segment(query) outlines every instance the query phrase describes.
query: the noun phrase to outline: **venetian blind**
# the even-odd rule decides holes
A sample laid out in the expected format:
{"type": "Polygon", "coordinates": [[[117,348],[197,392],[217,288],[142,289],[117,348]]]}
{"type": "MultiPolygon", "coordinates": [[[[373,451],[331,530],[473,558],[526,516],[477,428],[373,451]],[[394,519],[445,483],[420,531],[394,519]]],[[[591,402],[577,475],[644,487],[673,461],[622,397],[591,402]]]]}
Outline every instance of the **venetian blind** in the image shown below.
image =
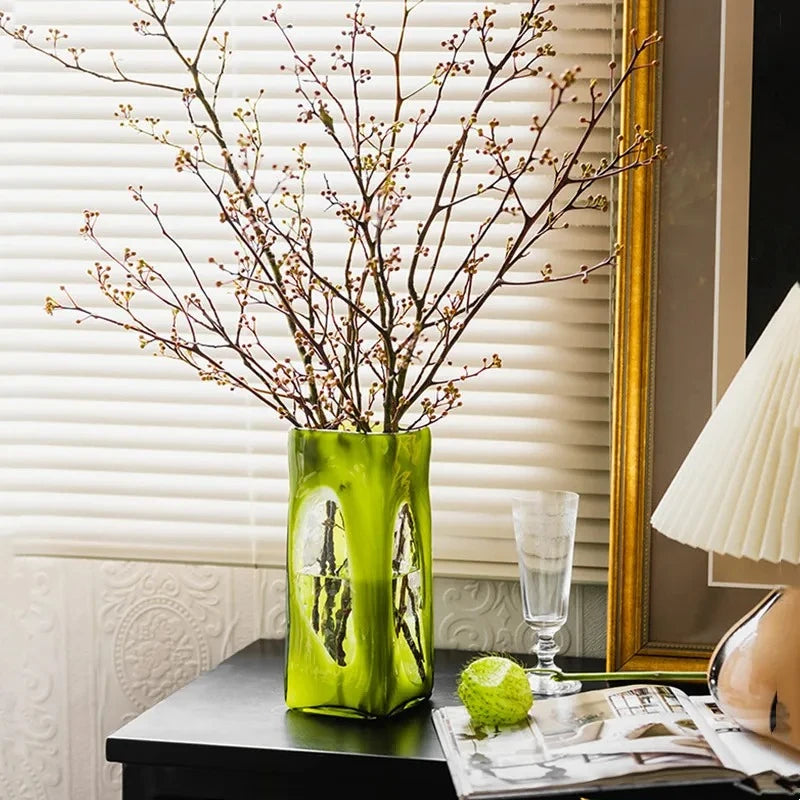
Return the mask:
{"type": "MultiPolygon", "coordinates": [[[[141,353],[134,336],[89,322],[78,326],[66,314],[45,315],[42,302],[63,284],[88,303],[97,297],[86,271],[99,255],[78,233],[84,208],[102,211],[101,237],[112,250],[129,245],[162,264],[176,261],[175,252],[127,194],[128,184],[144,185],[191,254],[202,261],[222,247],[225,233],[193,177],[173,171],[173,153],[121,126],[112,118],[118,102],[131,102],[139,113],[161,117],[174,132],[187,127],[177,98],[76,75],[4,36],[0,41],[0,349],[2,441],[0,504],[20,552],[185,559],[239,563],[282,564],[287,486],[286,425],[249,397],[203,384],[182,365],[141,353]]],[[[464,386],[464,407],[434,426],[432,477],[435,570],[440,574],[516,576],[510,504],[513,492],[538,486],[574,490],[581,496],[575,579],[605,581],[609,485],[609,275],[598,272],[591,281],[522,288],[496,295],[470,330],[458,357],[466,363],[497,351],[505,365],[464,386]]],[[[260,18],[268,9],[262,0],[231,0],[221,17],[234,51],[222,89],[221,111],[229,116],[240,100],[266,85],[273,99],[266,120],[271,147],[286,152],[301,139],[317,146],[310,160],[334,182],[339,166],[312,129],[297,129],[293,84],[268,77],[289,60],[276,35],[260,18]]],[[[5,11],[42,34],[51,26],[69,33],[68,44],[86,48],[85,65],[107,71],[109,49],[123,64],[152,78],[177,74],[174,55],[130,30],[131,6],[123,0],[5,0],[5,11]]],[[[601,0],[563,0],[557,3],[556,68],[580,64],[585,77],[606,77],[612,38],[612,3],[601,0]]],[[[428,0],[415,13],[406,70],[413,76],[430,72],[443,34],[460,28],[478,4],[451,0],[428,0]]],[[[574,217],[569,231],[552,236],[537,252],[537,265],[595,263],[609,251],[610,217],[597,213],[574,217]]],[[[282,0],[301,50],[326,55],[339,39],[348,3],[323,0],[282,0]]],[[[172,13],[181,41],[194,42],[210,6],[209,0],[177,0],[172,13]]],[[[530,98],[520,91],[500,109],[516,135],[524,135],[533,103],[547,103],[544,81],[530,98]]],[[[448,137],[445,132],[417,157],[421,178],[414,202],[423,202],[448,137]]],[[[400,2],[369,0],[362,7],[382,32],[396,26],[400,2]]],[[[557,152],[570,148],[582,108],[580,102],[551,134],[550,146],[557,152]]],[[[374,61],[371,93],[391,97],[388,62],[374,61]]],[[[316,248],[336,254],[338,228],[320,220],[316,248]]],[[[607,151],[611,132],[609,119],[595,140],[595,154],[607,151]]],[[[514,20],[515,3],[500,2],[501,19],[514,20]]],[[[268,335],[285,341],[285,325],[279,319],[268,335]]],[[[466,99],[472,84],[466,79],[453,83],[466,99]]],[[[546,192],[546,183],[532,183],[532,191],[546,192]]],[[[456,92],[449,117],[460,111],[456,92]]]]}

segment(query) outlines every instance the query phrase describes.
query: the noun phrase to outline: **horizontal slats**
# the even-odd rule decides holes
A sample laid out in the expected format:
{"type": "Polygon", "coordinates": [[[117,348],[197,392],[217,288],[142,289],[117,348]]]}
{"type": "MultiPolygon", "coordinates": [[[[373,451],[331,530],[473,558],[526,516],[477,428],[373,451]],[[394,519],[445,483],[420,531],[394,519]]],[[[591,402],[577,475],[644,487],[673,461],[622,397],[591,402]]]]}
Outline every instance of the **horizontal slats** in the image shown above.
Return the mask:
{"type": "MultiPolygon", "coordinates": [[[[81,447],[89,443],[110,448],[151,447],[195,452],[202,450],[231,453],[254,450],[282,452],[286,444],[286,433],[277,420],[270,425],[270,418],[256,409],[248,409],[249,421],[242,420],[243,411],[226,405],[210,406],[181,404],[180,409],[163,405],[149,404],[156,410],[137,419],[132,412],[149,408],[144,404],[125,403],[118,408],[112,402],[72,400],[73,415],[57,413],[64,403],[55,398],[44,400],[26,398],[23,410],[10,410],[10,403],[0,408],[13,423],[4,434],[4,441],[10,444],[49,444],[81,447]],[[255,437],[251,430],[251,426],[258,430],[255,437]]],[[[467,409],[441,423],[442,434],[435,436],[435,453],[451,453],[448,458],[462,457],[467,444],[472,454],[485,453],[496,463],[505,458],[505,446],[509,441],[522,448],[529,444],[554,443],[604,448],[607,444],[607,421],[573,421],[513,416],[484,419],[469,414],[467,409]]]]}
{"type": "MultiPolygon", "coordinates": [[[[259,476],[255,478],[264,489],[242,495],[241,479],[193,475],[191,480],[172,481],[165,475],[127,474],[123,493],[114,493],[122,482],[115,475],[97,471],[84,473],[78,470],[17,469],[0,471],[4,488],[1,494],[5,514],[12,516],[35,513],[46,507],[56,524],[58,515],[85,514],[90,517],[116,514],[129,519],[162,519],[166,522],[218,521],[261,526],[270,516],[270,506],[279,519],[285,519],[286,481],[259,476]],[[42,486],[54,485],[55,480],[61,488],[59,492],[42,491],[42,486]]],[[[466,486],[439,486],[434,480],[431,487],[431,497],[437,519],[446,520],[448,511],[472,513],[485,510],[501,515],[510,500],[513,489],[474,488],[475,475],[486,471],[482,466],[464,481],[466,486]]],[[[578,478],[563,471],[548,472],[547,467],[519,469],[520,484],[515,489],[521,491],[533,481],[547,488],[559,488],[566,485],[585,495],[602,491],[608,474],[599,472],[578,478]]],[[[455,526],[459,535],[501,538],[511,531],[510,525],[496,521],[494,529],[474,531],[462,525],[455,526]]]]}
{"type": "MultiPolygon", "coordinates": [[[[163,387],[162,399],[177,403],[202,403],[209,389],[202,386],[202,395],[196,390],[197,376],[192,372],[184,369],[175,373],[173,383],[172,364],[169,373],[142,356],[114,357],[114,364],[104,368],[102,364],[112,359],[105,353],[90,360],[73,355],[63,356],[20,354],[18,369],[11,369],[12,361],[0,355],[0,369],[8,368],[15,376],[14,385],[5,390],[4,396],[32,399],[39,398],[79,399],[91,394],[102,395],[107,401],[129,397],[145,400],[154,389],[163,387]],[[79,380],[80,384],[54,388],[54,382],[61,381],[67,383],[70,379],[79,380]],[[31,375],[35,365],[40,367],[35,375],[31,375]]],[[[608,387],[601,364],[595,375],[582,372],[565,373],[554,370],[520,369],[505,367],[500,371],[484,375],[473,382],[474,389],[468,396],[490,403],[505,399],[510,404],[507,413],[526,410],[526,398],[513,395],[591,398],[601,400],[608,398],[608,387]]],[[[464,360],[476,363],[479,359],[474,353],[465,356],[464,360]]],[[[492,351],[488,346],[481,352],[492,351]]]]}
{"type": "MultiPolygon", "coordinates": [[[[218,451],[192,454],[191,463],[186,463],[188,454],[179,450],[171,451],[151,446],[135,446],[122,450],[105,446],[83,446],[78,460],[72,447],[53,444],[37,445],[28,442],[22,445],[10,445],[5,448],[3,459],[21,469],[34,469],[41,464],[47,464],[47,471],[60,469],[102,471],[107,478],[110,472],[118,472],[120,482],[124,482],[126,471],[164,476],[165,480],[174,475],[177,484],[186,476],[208,475],[221,477],[248,474],[286,479],[286,457],[278,448],[273,452],[243,450],[240,454],[246,465],[243,469],[233,459],[220,459],[218,451]]],[[[503,488],[507,476],[499,477],[497,472],[486,474],[485,466],[511,466],[519,468],[519,483],[524,486],[526,468],[548,466],[555,456],[562,469],[573,469],[602,471],[607,467],[604,447],[570,446],[559,443],[505,442],[501,453],[492,452],[492,442],[476,448],[470,441],[449,441],[445,438],[438,438],[436,450],[437,460],[435,469],[440,480],[454,486],[468,485],[482,472],[482,486],[490,488],[503,488]]]]}
{"type": "MultiPolygon", "coordinates": [[[[0,174],[0,186],[8,186],[12,177],[24,177],[24,169],[13,172],[32,145],[41,149],[40,158],[30,167],[34,181],[38,170],[52,166],[75,167],[80,177],[79,183],[97,181],[99,175],[80,175],[87,164],[109,169],[110,179],[119,174],[119,179],[102,185],[124,189],[136,178],[136,183],[157,188],[149,169],[171,167],[172,160],[166,152],[151,141],[129,130],[118,127],[109,117],[115,108],[98,118],[94,126],[87,125],[77,131],[71,131],[71,125],[56,141],[62,142],[70,134],[68,151],[47,145],[55,134],[52,125],[37,124],[34,130],[29,126],[26,144],[11,138],[6,122],[0,116],[0,142],[4,143],[0,155],[0,164],[12,171],[0,174]]],[[[421,148],[419,159],[415,158],[416,170],[421,173],[441,163],[441,158],[432,148],[421,148]]],[[[609,140],[603,129],[593,140],[586,154],[592,158],[607,151],[604,146],[609,140]]],[[[187,187],[196,186],[190,175],[178,176],[169,168],[159,179],[187,187]]],[[[321,147],[314,163],[320,165],[341,165],[341,160],[321,147]]],[[[290,148],[298,141],[296,135],[279,149],[282,163],[291,158],[290,148]]],[[[479,172],[478,162],[472,162],[466,166],[466,172],[479,172]]],[[[561,136],[562,151],[568,142],[561,136]]],[[[0,108],[7,101],[0,94],[0,108]]],[[[59,183],[59,175],[54,175],[55,185],[59,183]]],[[[304,140],[310,131],[303,129],[304,140]]],[[[21,187],[25,186],[25,181],[18,182],[21,187]]]]}
{"type": "MultiPolygon", "coordinates": [[[[75,204],[75,187],[52,188],[44,198],[40,189],[28,187],[21,173],[18,178],[19,187],[0,188],[0,205],[11,207],[12,201],[19,214],[37,210],[41,213],[58,212],[75,204]]],[[[181,214],[190,217],[201,215],[207,220],[212,200],[197,192],[198,185],[190,179],[180,179],[182,191],[158,191],[159,205],[165,210],[180,206],[181,214]]],[[[133,205],[123,179],[118,183],[123,189],[96,189],[81,185],[82,200],[87,208],[103,208],[104,216],[131,213],[143,217],[138,207],[133,205]]],[[[415,187],[419,195],[406,202],[402,209],[414,219],[419,219],[422,212],[426,212],[430,204],[429,198],[437,187],[438,179],[436,173],[415,178],[415,187]]],[[[308,212],[323,213],[326,205],[318,194],[324,187],[322,173],[308,178],[307,187],[310,194],[307,205],[308,212]]],[[[552,176],[542,171],[542,175],[531,176],[526,188],[536,197],[552,189],[552,176]]],[[[469,212],[473,219],[480,221],[495,204],[490,196],[470,202],[475,208],[469,212]]],[[[576,220],[580,224],[582,216],[588,221],[602,226],[604,218],[601,214],[578,214],[576,220]]],[[[329,180],[351,181],[346,175],[325,171],[329,180]]],[[[354,200],[356,195],[342,195],[354,200]]],[[[12,213],[11,223],[16,219],[12,213]]],[[[9,230],[20,230],[11,226],[9,230]]],[[[221,231],[226,229],[220,224],[221,231]]],[[[178,189],[177,185],[169,189],[178,189]]],[[[140,183],[144,184],[143,176],[140,183]]]]}
{"type": "MultiPolygon", "coordinates": [[[[117,110],[121,99],[133,106],[135,118],[146,106],[148,116],[156,117],[176,135],[181,134],[175,124],[186,119],[182,105],[168,92],[138,87],[127,89],[113,83],[93,81],[85,76],[71,75],[64,79],[63,92],[74,104],[63,109],[63,115],[51,104],[52,80],[47,72],[27,71],[39,60],[27,52],[3,61],[4,70],[16,75],[15,83],[4,88],[4,104],[11,120],[37,120],[59,118],[69,122],[90,119],[106,119],[117,110]]],[[[270,125],[296,122],[299,101],[294,77],[264,78],[265,73],[273,73],[280,69],[281,62],[252,65],[252,77],[238,71],[228,80],[236,86],[236,95],[226,92],[218,97],[217,108],[221,119],[229,121],[232,127],[241,127],[232,114],[247,98],[255,99],[263,89],[258,105],[259,113],[270,125]]],[[[544,116],[550,109],[549,81],[543,76],[526,83],[521,81],[510,84],[497,99],[485,101],[482,112],[487,119],[494,113],[506,124],[529,124],[533,112],[544,116]]],[[[449,86],[438,107],[434,125],[451,124],[458,121],[466,109],[471,109],[484,84],[484,76],[460,77],[449,86]]],[[[607,57],[588,56],[589,63],[580,65],[587,76],[576,81],[572,88],[575,101],[563,106],[555,118],[563,136],[567,135],[565,120],[578,118],[590,108],[589,86],[593,79],[606,71],[607,57]]],[[[388,115],[394,106],[394,79],[389,58],[385,60],[386,71],[373,77],[358,95],[368,110],[388,115]]],[[[437,59],[410,53],[409,62],[425,72],[409,89],[425,83],[437,59]]],[[[182,87],[182,83],[166,74],[148,75],[147,80],[182,87]]],[[[151,64],[159,58],[147,53],[127,55],[128,60],[148,59],[151,64]]],[[[608,130],[612,122],[603,119],[599,130],[608,130]]],[[[314,125],[303,125],[302,130],[318,132],[314,125]]],[[[419,99],[410,109],[410,113],[419,111],[419,99]]],[[[341,96],[346,97],[347,89],[343,78],[341,96]]],[[[342,105],[352,114],[351,101],[342,105]]],[[[174,65],[174,59],[164,63],[165,69],[174,65]]],[[[323,140],[324,130],[319,129],[319,140],[323,140]]]]}
{"type": "MultiPolygon", "coordinates": [[[[104,451],[124,451],[134,454],[141,449],[154,453],[180,452],[194,464],[195,453],[209,458],[223,454],[232,455],[238,453],[281,454],[286,442],[285,431],[258,430],[257,438],[248,428],[228,429],[207,424],[199,428],[159,425],[111,424],[94,424],[94,437],[87,448],[88,430],[83,425],[67,422],[41,422],[18,421],[4,437],[7,454],[14,447],[48,446],[55,449],[82,446],[84,453],[94,452],[94,458],[102,462],[104,451]]],[[[520,425],[509,428],[508,435],[504,437],[501,431],[478,431],[483,435],[466,438],[463,431],[449,430],[448,435],[437,436],[434,445],[437,460],[458,462],[468,450],[471,462],[479,464],[523,464],[536,454],[541,458],[551,458],[549,445],[558,445],[567,450],[572,447],[577,457],[582,453],[590,454],[605,446],[605,441],[597,435],[595,444],[585,440],[592,438],[592,423],[541,425],[533,431],[525,429],[520,421],[520,425]]],[[[285,455],[280,455],[282,475],[285,468],[285,455]]]]}
{"type": "MultiPolygon", "coordinates": [[[[123,246],[134,244],[138,253],[152,261],[160,260],[162,251],[174,259],[175,249],[168,250],[165,240],[157,250],[149,246],[148,238],[153,237],[153,220],[143,213],[137,216],[106,214],[101,217],[98,232],[111,253],[121,253],[123,246]],[[125,238],[118,244],[104,233],[110,230],[115,230],[115,236],[125,238]]],[[[0,223],[0,236],[9,237],[9,253],[18,255],[22,250],[11,237],[24,225],[25,237],[57,235],[76,237],[78,227],[83,224],[82,208],[76,208],[72,214],[56,213],[31,217],[35,211],[21,212],[5,212],[0,223]]],[[[178,216],[181,204],[177,203],[170,208],[161,210],[170,214],[165,224],[171,235],[182,241],[187,241],[189,258],[202,265],[206,260],[201,257],[199,242],[208,238],[209,217],[216,226],[216,215],[198,216],[178,216]]],[[[576,226],[570,229],[570,243],[573,248],[598,250],[608,243],[608,216],[596,211],[586,211],[574,217],[576,226]],[[584,226],[577,226],[583,220],[584,226]]],[[[334,218],[321,217],[312,240],[318,246],[340,243],[346,232],[343,226],[334,218]]],[[[481,251],[499,258],[507,238],[517,227],[505,222],[494,225],[486,235],[481,251]]],[[[476,208],[466,221],[457,218],[449,225],[448,242],[468,241],[483,219],[476,208]]],[[[427,211],[427,207],[416,210],[410,205],[397,216],[401,224],[410,229],[427,211]]],[[[207,252],[218,254],[218,260],[230,262],[231,248],[216,241],[207,252]]],[[[320,258],[323,266],[331,266],[335,263],[331,254],[320,258]]],[[[92,260],[108,260],[98,251],[88,254],[92,260]]],[[[518,279],[523,280],[526,276],[517,270],[518,279]]],[[[433,245],[437,242],[432,236],[428,241],[433,245]]]]}
{"type": "MultiPolygon", "coordinates": [[[[481,392],[476,385],[470,392],[464,410],[476,416],[494,416],[508,419],[511,424],[516,424],[525,417],[549,418],[555,421],[608,421],[608,402],[606,398],[571,398],[562,394],[539,395],[506,394],[481,392]]],[[[109,380],[105,398],[96,401],[96,413],[103,419],[114,420],[124,414],[128,418],[146,421],[158,413],[163,413],[166,419],[179,422],[187,418],[193,402],[200,402],[198,394],[190,394],[185,391],[170,391],[170,386],[166,387],[156,395],[161,402],[151,402],[154,395],[154,387],[146,383],[135,391],[126,391],[109,380]],[[165,402],[180,403],[180,407],[164,405],[165,402]],[[109,403],[110,398],[121,402],[109,403]],[[184,402],[188,407],[184,411],[184,402]]],[[[42,401],[43,414],[57,414],[66,418],[86,419],[87,407],[79,392],[72,389],[61,398],[57,389],[50,395],[56,402],[42,401]]],[[[0,399],[0,410],[11,406],[19,419],[29,419],[36,413],[37,398],[29,393],[18,395],[11,393],[11,400],[0,399]],[[16,411],[22,401],[26,409],[16,411]]],[[[197,388],[214,397],[226,398],[229,391],[222,389],[216,390],[198,384],[197,388]]],[[[269,417],[271,412],[259,409],[258,414],[269,417]]],[[[229,409],[221,410],[221,414],[229,413],[229,409]]],[[[438,431],[444,423],[437,423],[438,431]]]]}
{"type": "MultiPolygon", "coordinates": [[[[210,198],[202,194],[193,175],[174,173],[173,153],[122,127],[112,118],[118,102],[132,102],[138,114],[160,116],[176,141],[188,140],[180,99],[149,89],[87,79],[0,37],[0,375],[0,504],[21,552],[131,557],[196,559],[233,563],[282,563],[287,491],[286,425],[248,396],[204,385],[182,365],[139,352],[135,335],[43,312],[44,298],[65,284],[90,305],[99,297],[85,270],[102,255],[78,235],[84,208],[101,210],[98,232],[112,253],[130,245],[173,277],[179,293],[193,289],[175,251],[126,191],[129,184],[142,184],[205,277],[217,279],[206,257],[229,259],[232,245],[210,198]]],[[[431,479],[437,569],[442,573],[517,577],[509,503],[514,492],[537,486],[573,489],[581,494],[575,579],[605,580],[608,519],[609,269],[588,281],[506,288],[495,295],[464,336],[454,362],[473,364],[497,351],[505,364],[464,387],[464,408],[435,425],[431,479]]],[[[314,168],[307,187],[320,268],[332,275],[347,255],[342,229],[318,197],[323,173],[346,194],[352,187],[340,157],[319,125],[296,126],[295,78],[277,71],[288,59],[276,31],[259,19],[269,10],[260,0],[231,0],[221,20],[235,48],[218,104],[228,136],[236,130],[229,117],[244,97],[268,89],[261,111],[268,137],[267,161],[281,165],[292,158],[291,146],[306,140],[314,168]]],[[[70,33],[66,44],[88,47],[85,64],[108,71],[110,48],[138,78],[184,84],[172,53],[130,31],[131,6],[109,0],[6,0],[5,9],[41,33],[53,25],[70,33]]],[[[557,57],[545,63],[555,72],[579,62],[578,101],[558,113],[546,144],[558,153],[574,146],[590,78],[606,81],[611,18],[608,0],[561,0],[555,12],[557,57]]],[[[410,198],[399,213],[395,239],[406,247],[428,209],[457,120],[468,108],[482,80],[479,68],[452,81],[436,122],[416,148],[410,198]]],[[[607,254],[612,237],[608,214],[585,212],[571,215],[569,230],[545,237],[509,278],[532,281],[549,261],[558,272],[597,262],[607,254]]],[[[447,31],[458,30],[476,6],[463,0],[428,0],[415,11],[404,62],[404,90],[426,81],[447,31]]],[[[316,51],[326,65],[350,4],[284,0],[284,19],[301,16],[293,30],[302,53],[316,51]]],[[[516,82],[500,101],[487,103],[485,117],[495,114],[518,143],[525,142],[530,116],[548,108],[547,80],[516,82]]],[[[486,197],[457,208],[442,255],[441,281],[447,276],[492,203],[486,197]]],[[[392,107],[391,62],[373,51],[365,58],[375,77],[363,87],[364,106],[380,111],[392,107]]],[[[193,48],[209,8],[207,0],[180,0],[171,11],[181,47],[193,48]]],[[[364,0],[363,9],[391,42],[397,34],[398,2],[364,0]]],[[[516,224],[501,219],[483,243],[489,258],[477,281],[487,280],[516,224]]],[[[284,318],[274,313],[259,323],[266,342],[280,354],[291,355],[284,318]]],[[[596,160],[608,152],[612,138],[609,118],[599,127],[584,154],[596,160]]],[[[534,207],[553,183],[544,168],[530,177],[524,192],[534,207]]],[[[462,189],[484,177],[488,165],[473,153],[465,167],[462,189]]],[[[161,319],[164,311],[149,297],[136,298],[147,319],[161,319]]],[[[499,17],[515,21],[522,4],[503,1],[499,17]]],[[[221,313],[235,313],[233,298],[220,296],[221,313]]],[[[426,103],[430,90],[411,101],[409,109],[426,103]]]]}
{"type": "MultiPolygon", "coordinates": [[[[51,534],[52,524],[48,517],[26,517],[21,523],[13,540],[14,551],[19,555],[36,555],[110,559],[131,557],[131,541],[136,541],[137,558],[148,560],[209,564],[283,566],[285,553],[284,530],[280,527],[263,529],[256,540],[248,528],[232,530],[230,526],[223,526],[227,536],[221,536],[221,526],[197,524],[190,535],[177,529],[170,530],[169,537],[164,536],[164,523],[141,521],[132,526],[115,519],[97,521],[103,536],[93,536],[86,532],[85,521],[79,518],[60,518],[69,535],[55,537],[51,534]]],[[[486,543],[470,550],[470,555],[478,557],[471,560],[465,555],[462,543],[456,538],[439,536],[434,543],[434,557],[438,574],[456,577],[518,579],[518,567],[514,561],[492,561],[479,557],[481,547],[486,550],[486,543]]],[[[607,546],[577,543],[575,556],[585,565],[573,567],[573,582],[592,583],[604,582],[607,571],[607,546]]]]}
{"type": "MultiPolygon", "coordinates": [[[[505,335],[502,320],[486,320],[465,336],[455,352],[454,363],[470,362],[502,346],[504,371],[485,376],[484,381],[504,381],[513,369],[554,370],[558,364],[558,372],[601,373],[605,371],[608,345],[607,332],[588,323],[584,326],[553,325],[557,332],[549,331],[544,324],[522,323],[513,335],[505,335]]],[[[52,339],[56,326],[47,333],[28,328],[8,327],[4,329],[12,339],[0,345],[0,358],[5,369],[22,374],[40,370],[46,374],[63,374],[75,369],[86,369],[89,374],[132,374],[145,379],[152,365],[144,359],[132,334],[113,330],[104,336],[90,337],[83,332],[90,329],[94,333],[99,323],[94,322],[60,330],[59,340],[49,353],[42,353],[40,349],[52,339]],[[120,359],[116,367],[105,366],[101,357],[115,355],[120,359]],[[65,354],[57,360],[49,356],[54,352],[65,354]]],[[[280,356],[294,355],[294,351],[285,342],[285,317],[276,313],[263,323],[261,337],[280,356]]],[[[520,385],[522,380],[509,378],[513,385],[520,385]]]]}
{"type": "MultiPolygon", "coordinates": [[[[528,326],[546,327],[545,323],[558,323],[562,329],[587,325],[608,326],[607,274],[594,273],[589,284],[557,283],[535,287],[519,287],[498,292],[484,311],[483,315],[475,319],[475,327],[482,330],[513,319],[528,331],[528,326]],[[577,290],[571,298],[564,290],[569,287],[577,290]],[[581,320],[573,323],[569,319],[581,320]]],[[[6,309],[0,323],[0,329],[23,328],[30,319],[30,308],[44,302],[43,290],[54,294],[63,275],[56,269],[44,275],[40,284],[14,280],[15,263],[9,258],[3,278],[3,301],[6,309]]],[[[558,258],[575,263],[584,263],[583,253],[567,254],[552,251],[541,256],[542,262],[558,258]]],[[[54,316],[47,320],[47,330],[73,330],[74,322],[62,317],[54,316]]],[[[63,266],[64,273],[80,276],[86,269],[86,263],[75,263],[63,266]]],[[[233,299],[226,295],[220,298],[220,308],[228,310],[236,306],[233,299]]],[[[274,323],[264,320],[271,330],[283,330],[284,324],[277,314],[274,323]]],[[[140,299],[144,307],[158,307],[145,296],[140,299]]],[[[178,285],[175,289],[182,294],[189,291],[190,287],[178,285]]],[[[76,280],[71,285],[90,284],[89,279],[76,280]]],[[[17,343],[9,343],[8,347],[17,347],[17,343]]],[[[467,331],[467,335],[473,331],[471,326],[467,331]]],[[[506,335],[510,332],[505,325],[506,335]]]]}

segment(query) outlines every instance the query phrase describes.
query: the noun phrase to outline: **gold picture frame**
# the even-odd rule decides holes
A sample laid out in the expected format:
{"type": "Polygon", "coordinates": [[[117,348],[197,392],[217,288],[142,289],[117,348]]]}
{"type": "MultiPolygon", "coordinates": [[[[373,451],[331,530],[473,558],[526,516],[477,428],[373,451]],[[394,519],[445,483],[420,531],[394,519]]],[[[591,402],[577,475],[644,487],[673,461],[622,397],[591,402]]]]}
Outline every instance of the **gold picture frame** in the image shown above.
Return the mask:
{"type": "Polygon", "coordinates": [[[620,130],[624,139],[631,137],[635,124],[655,132],[671,153],[662,170],[640,170],[620,176],[617,236],[625,246],[615,274],[612,409],[611,518],[607,644],[607,665],[609,670],[705,670],[716,640],[765,594],[761,590],[708,586],[708,554],[665,538],[648,524],[651,512],[710,413],[712,405],[712,370],[714,338],[716,181],[721,0],[711,0],[699,5],[689,0],[673,0],[668,5],[652,0],[623,0],[623,64],[632,28],[644,35],[657,30],[665,35],[658,70],[640,70],[621,98],[620,130]]]}

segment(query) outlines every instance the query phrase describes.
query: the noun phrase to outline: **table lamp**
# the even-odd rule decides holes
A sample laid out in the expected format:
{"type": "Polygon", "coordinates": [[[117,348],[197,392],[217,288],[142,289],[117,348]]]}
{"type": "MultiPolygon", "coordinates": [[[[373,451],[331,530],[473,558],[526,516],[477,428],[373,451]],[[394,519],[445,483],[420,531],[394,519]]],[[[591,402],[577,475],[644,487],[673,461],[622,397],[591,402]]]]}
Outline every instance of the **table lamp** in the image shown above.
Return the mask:
{"type": "MultiPolygon", "coordinates": [[[[651,517],[653,527],[670,538],[710,552],[765,561],[800,563],[800,284],[793,285],[716,406],[651,517]]],[[[777,587],[726,633],[714,650],[708,666],[708,687],[720,708],[744,728],[800,749],[800,586],[777,587]]]]}

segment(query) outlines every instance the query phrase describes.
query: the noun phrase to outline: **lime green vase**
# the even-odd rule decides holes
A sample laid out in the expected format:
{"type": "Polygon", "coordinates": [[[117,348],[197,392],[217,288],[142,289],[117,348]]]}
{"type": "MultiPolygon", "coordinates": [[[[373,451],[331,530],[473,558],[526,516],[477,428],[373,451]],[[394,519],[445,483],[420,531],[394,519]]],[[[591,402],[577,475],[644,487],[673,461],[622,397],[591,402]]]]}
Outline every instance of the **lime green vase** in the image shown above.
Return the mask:
{"type": "Polygon", "coordinates": [[[287,634],[285,676],[285,698],[288,708],[318,713],[364,718],[383,718],[409,708],[430,696],[433,683],[431,533],[429,489],[430,431],[426,429],[392,435],[297,429],[290,431],[289,448],[290,496],[287,545],[287,634]]]}

